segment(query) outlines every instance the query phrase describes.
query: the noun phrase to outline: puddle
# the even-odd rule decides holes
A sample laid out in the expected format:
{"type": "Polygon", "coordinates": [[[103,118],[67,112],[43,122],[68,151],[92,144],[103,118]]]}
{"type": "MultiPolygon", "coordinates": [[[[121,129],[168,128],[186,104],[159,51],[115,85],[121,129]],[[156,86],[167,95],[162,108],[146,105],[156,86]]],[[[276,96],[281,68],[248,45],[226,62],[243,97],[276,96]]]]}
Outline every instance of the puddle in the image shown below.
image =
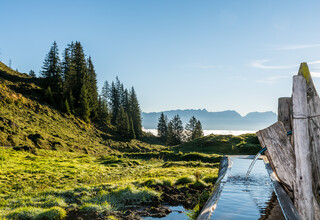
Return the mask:
{"type": "Polygon", "coordinates": [[[183,220],[187,220],[191,219],[187,216],[187,213],[190,211],[186,210],[183,206],[169,206],[170,210],[172,210],[172,212],[166,216],[161,218],[153,217],[145,217],[142,219],[147,220],[155,220],[159,219],[164,220],[178,220],[176,219],[183,220]]]}

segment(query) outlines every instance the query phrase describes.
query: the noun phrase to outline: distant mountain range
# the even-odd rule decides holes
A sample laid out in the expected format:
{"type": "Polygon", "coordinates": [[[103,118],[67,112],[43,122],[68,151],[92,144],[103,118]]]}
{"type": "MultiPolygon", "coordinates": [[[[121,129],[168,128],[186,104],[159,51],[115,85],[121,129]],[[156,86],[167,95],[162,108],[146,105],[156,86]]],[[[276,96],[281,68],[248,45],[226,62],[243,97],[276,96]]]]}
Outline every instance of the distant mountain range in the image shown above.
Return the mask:
{"type": "MultiPolygon", "coordinates": [[[[208,130],[257,130],[265,128],[277,121],[277,117],[276,113],[270,111],[264,112],[252,112],[243,117],[236,111],[230,110],[219,112],[208,112],[206,109],[200,110],[187,109],[189,110],[172,110],[163,112],[168,118],[170,121],[174,115],[179,114],[184,126],[185,126],[193,115],[202,122],[203,129],[208,130]]],[[[156,112],[146,113],[142,112],[142,124],[144,128],[149,129],[156,129],[161,112],[156,112]]]]}

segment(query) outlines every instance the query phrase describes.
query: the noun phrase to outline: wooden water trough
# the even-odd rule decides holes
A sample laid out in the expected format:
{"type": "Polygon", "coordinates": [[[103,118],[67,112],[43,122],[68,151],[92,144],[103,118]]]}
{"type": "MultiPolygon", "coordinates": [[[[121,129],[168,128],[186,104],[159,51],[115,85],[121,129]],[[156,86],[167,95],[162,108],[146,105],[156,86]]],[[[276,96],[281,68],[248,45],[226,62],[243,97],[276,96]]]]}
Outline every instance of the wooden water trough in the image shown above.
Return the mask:
{"type": "MultiPolygon", "coordinates": [[[[279,203],[287,219],[292,219],[315,220],[320,219],[320,99],[312,80],[308,67],[306,63],[301,63],[298,74],[293,77],[292,97],[279,98],[278,107],[278,122],[265,129],[258,131],[257,135],[262,147],[267,147],[266,155],[270,169],[268,171],[276,193],[277,193],[279,203]]],[[[209,214],[215,209],[213,200],[216,200],[215,191],[200,214],[198,219],[209,219],[209,214]]]]}

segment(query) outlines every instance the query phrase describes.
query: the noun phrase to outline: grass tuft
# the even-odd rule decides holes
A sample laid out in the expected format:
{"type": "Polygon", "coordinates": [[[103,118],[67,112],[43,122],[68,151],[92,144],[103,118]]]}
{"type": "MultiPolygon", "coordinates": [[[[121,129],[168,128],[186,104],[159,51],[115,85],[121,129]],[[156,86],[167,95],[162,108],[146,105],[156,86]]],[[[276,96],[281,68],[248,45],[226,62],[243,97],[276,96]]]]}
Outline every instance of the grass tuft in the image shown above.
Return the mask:
{"type": "Polygon", "coordinates": [[[65,218],[67,214],[67,213],[63,208],[59,207],[53,207],[49,209],[42,212],[35,217],[35,220],[61,220],[65,218]]]}
{"type": "Polygon", "coordinates": [[[184,185],[192,183],[195,181],[193,177],[184,176],[186,177],[182,177],[176,180],[175,185],[184,185]]]}
{"type": "Polygon", "coordinates": [[[30,207],[22,207],[14,210],[6,216],[7,218],[12,219],[17,219],[26,220],[35,219],[37,215],[44,211],[43,210],[42,208],[30,207]]]}

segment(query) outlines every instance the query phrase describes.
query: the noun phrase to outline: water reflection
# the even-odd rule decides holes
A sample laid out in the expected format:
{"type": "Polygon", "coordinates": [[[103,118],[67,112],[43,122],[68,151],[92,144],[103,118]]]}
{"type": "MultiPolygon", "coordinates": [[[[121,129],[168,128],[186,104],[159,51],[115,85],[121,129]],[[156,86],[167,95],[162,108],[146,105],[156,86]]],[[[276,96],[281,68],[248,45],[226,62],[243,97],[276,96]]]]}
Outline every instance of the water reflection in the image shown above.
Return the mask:
{"type": "Polygon", "coordinates": [[[178,220],[176,219],[183,220],[187,220],[191,219],[187,216],[188,211],[182,206],[169,206],[170,210],[172,210],[172,212],[168,215],[164,217],[160,218],[154,217],[145,217],[142,219],[147,220],[158,220],[156,219],[163,220],[178,220]]]}
{"type": "Polygon", "coordinates": [[[216,208],[212,214],[210,219],[278,219],[284,219],[282,213],[278,216],[270,218],[269,214],[276,204],[278,200],[272,201],[274,192],[266,169],[263,160],[258,160],[252,170],[250,176],[246,179],[246,172],[252,160],[238,158],[234,159],[232,168],[223,189],[216,208]]]}

